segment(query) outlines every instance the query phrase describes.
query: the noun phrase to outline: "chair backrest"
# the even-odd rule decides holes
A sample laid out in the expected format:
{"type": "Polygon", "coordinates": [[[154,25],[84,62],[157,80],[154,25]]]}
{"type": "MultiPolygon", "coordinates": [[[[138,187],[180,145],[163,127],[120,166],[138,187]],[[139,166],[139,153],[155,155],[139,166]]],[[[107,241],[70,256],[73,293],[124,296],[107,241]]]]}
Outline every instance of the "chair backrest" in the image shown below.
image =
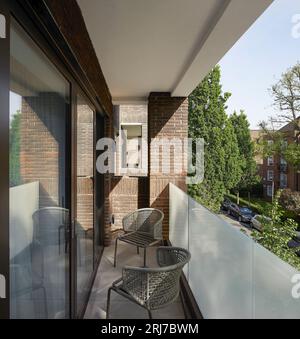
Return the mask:
{"type": "Polygon", "coordinates": [[[151,208],[146,208],[144,209],[140,209],[133,212],[124,217],[122,222],[123,224],[123,228],[125,232],[140,231],[138,232],[148,233],[154,237],[152,238],[161,239],[162,235],[162,223],[164,216],[163,212],[157,209],[151,208]]]}
{"type": "Polygon", "coordinates": [[[146,306],[151,310],[162,308],[176,300],[180,291],[180,278],[183,267],[190,261],[190,252],[182,248],[168,247],[159,247],[157,250],[157,257],[160,268],[143,268],[125,267],[123,270],[123,287],[125,291],[140,304],[146,306]]]}
{"type": "Polygon", "coordinates": [[[34,239],[39,241],[43,246],[48,245],[58,245],[59,233],[63,242],[65,233],[69,226],[69,210],[63,208],[57,207],[47,207],[37,210],[32,216],[34,224],[34,239]]]}

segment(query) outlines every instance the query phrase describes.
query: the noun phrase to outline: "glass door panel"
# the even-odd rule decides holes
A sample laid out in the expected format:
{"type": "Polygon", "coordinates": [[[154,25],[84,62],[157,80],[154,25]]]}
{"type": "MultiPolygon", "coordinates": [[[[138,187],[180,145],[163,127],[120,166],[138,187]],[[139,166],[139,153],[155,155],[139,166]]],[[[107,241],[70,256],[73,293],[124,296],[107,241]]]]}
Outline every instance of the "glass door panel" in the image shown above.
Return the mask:
{"type": "Polygon", "coordinates": [[[68,171],[70,148],[68,140],[70,85],[17,23],[13,21],[11,28],[11,38],[10,61],[11,66],[10,97],[10,226],[10,290],[11,318],[69,318],[69,226],[69,191],[70,187],[68,171]]]}
{"type": "Polygon", "coordinates": [[[94,112],[82,97],[78,95],[77,100],[77,187],[77,194],[76,198],[77,204],[76,232],[77,256],[77,315],[80,315],[87,301],[93,269],[94,247],[94,112]]]}

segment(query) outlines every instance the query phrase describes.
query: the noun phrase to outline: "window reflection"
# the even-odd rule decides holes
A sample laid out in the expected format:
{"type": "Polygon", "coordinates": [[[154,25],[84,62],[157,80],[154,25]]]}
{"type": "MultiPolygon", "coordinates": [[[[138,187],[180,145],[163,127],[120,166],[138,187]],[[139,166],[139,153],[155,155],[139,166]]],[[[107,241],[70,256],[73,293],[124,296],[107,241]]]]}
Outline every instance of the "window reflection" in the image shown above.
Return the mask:
{"type": "Polygon", "coordinates": [[[69,303],[68,281],[69,235],[69,212],[67,208],[66,163],[66,156],[67,114],[69,102],[69,84],[27,35],[23,31],[16,22],[12,22],[11,33],[11,53],[10,57],[11,69],[10,100],[10,251],[11,297],[11,318],[61,318],[68,317],[69,303]]]}

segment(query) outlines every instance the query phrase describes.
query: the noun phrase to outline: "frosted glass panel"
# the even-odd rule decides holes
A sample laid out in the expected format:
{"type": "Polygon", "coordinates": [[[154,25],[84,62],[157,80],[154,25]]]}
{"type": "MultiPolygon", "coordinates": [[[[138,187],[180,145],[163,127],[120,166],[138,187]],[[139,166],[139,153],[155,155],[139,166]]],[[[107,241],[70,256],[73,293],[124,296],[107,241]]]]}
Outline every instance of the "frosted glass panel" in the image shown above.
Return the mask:
{"type": "MultiPolygon", "coordinates": [[[[170,185],[170,208],[169,210],[171,226],[169,230],[169,238],[171,242],[174,246],[185,248],[187,249],[189,246],[188,221],[188,196],[185,194],[178,188],[174,185],[170,185]]],[[[188,276],[188,265],[185,265],[184,272],[187,278],[188,276]]]]}
{"type": "Polygon", "coordinates": [[[180,246],[188,249],[191,253],[191,260],[188,266],[188,272],[187,279],[204,318],[208,319],[223,318],[227,319],[234,318],[300,318],[300,299],[293,298],[292,293],[293,284],[291,279],[299,272],[256,243],[250,238],[199,204],[178,188],[171,184],[170,189],[170,239],[173,246],[180,246]]]}

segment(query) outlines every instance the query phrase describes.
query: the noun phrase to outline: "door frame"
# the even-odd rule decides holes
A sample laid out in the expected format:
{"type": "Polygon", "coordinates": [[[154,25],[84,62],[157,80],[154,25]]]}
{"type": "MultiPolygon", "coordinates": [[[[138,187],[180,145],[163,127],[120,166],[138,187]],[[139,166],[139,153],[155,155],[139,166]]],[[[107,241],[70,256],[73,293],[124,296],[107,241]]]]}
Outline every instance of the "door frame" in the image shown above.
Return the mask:
{"type": "MultiPolygon", "coordinates": [[[[0,233],[0,266],[1,284],[5,283],[5,298],[0,298],[0,319],[5,319],[9,318],[10,312],[10,289],[9,266],[9,184],[9,102],[10,70],[10,58],[9,54],[10,46],[10,16],[6,1],[0,0],[0,14],[4,16],[6,25],[6,38],[0,38],[0,50],[2,51],[0,55],[0,162],[1,166],[0,185],[0,218],[1,222],[0,233]]],[[[2,290],[3,286],[0,287],[2,290]]]]}
{"type": "MultiPolygon", "coordinates": [[[[76,147],[74,151],[74,142],[76,142],[76,125],[74,119],[76,115],[76,96],[79,92],[92,105],[94,112],[94,127],[96,131],[96,114],[102,117],[106,115],[105,110],[96,96],[95,92],[73,53],[66,43],[59,46],[57,41],[62,42],[64,38],[43,0],[42,1],[20,0],[0,0],[0,13],[6,17],[6,39],[0,39],[0,49],[5,52],[0,54],[0,161],[1,165],[0,188],[0,218],[1,222],[0,233],[0,274],[6,278],[6,299],[0,299],[0,319],[6,319],[10,318],[9,265],[9,153],[9,101],[10,79],[10,18],[13,17],[65,78],[70,84],[70,105],[67,117],[70,126],[69,129],[67,146],[70,150],[68,160],[68,174],[66,178],[67,185],[70,190],[69,202],[71,222],[69,235],[70,251],[69,269],[70,293],[70,318],[76,318],[76,284],[76,273],[74,269],[76,248],[74,243],[75,229],[75,215],[74,194],[76,187],[74,160],[76,160],[76,147]]],[[[94,280],[101,257],[100,255],[91,278],[91,285],[94,280]]],[[[94,183],[94,214],[96,209],[96,196],[100,193],[96,191],[96,186],[94,183]]],[[[96,153],[94,148],[94,163],[96,153]]],[[[85,308],[80,315],[84,315],[85,308]]]]}
{"type": "Polygon", "coordinates": [[[96,179],[96,127],[97,115],[99,114],[87,95],[83,92],[81,88],[75,84],[72,90],[72,96],[73,100],[72,107],[73,112],[72,121],[72,164],[72,194],[71,192],[72,200],[72,220],[73,220],[71,233],[71,257],[72,277],[73,281],[71,281],[72,285],[72,300],[74,306],[72,310],[72,318],[83,318],[87,307],[87,302],[81,310],[78,309],[77,300],[77,247],[76,223],[77,215],[77,144],[77,128],[78,127],[77,120],[78,116],[77,107],[77,99],[79,95],[90,108],[93,112],[93,231],[94,229],[93,236],[93,271],[87,284],[89,288],[89,292],[86,299],[89,299],[92,287],[99,263],[99,261],[95,265],[95,247],[96,241],[95,237],[96,217],[96,202],[97,198],[96,179]]]}

